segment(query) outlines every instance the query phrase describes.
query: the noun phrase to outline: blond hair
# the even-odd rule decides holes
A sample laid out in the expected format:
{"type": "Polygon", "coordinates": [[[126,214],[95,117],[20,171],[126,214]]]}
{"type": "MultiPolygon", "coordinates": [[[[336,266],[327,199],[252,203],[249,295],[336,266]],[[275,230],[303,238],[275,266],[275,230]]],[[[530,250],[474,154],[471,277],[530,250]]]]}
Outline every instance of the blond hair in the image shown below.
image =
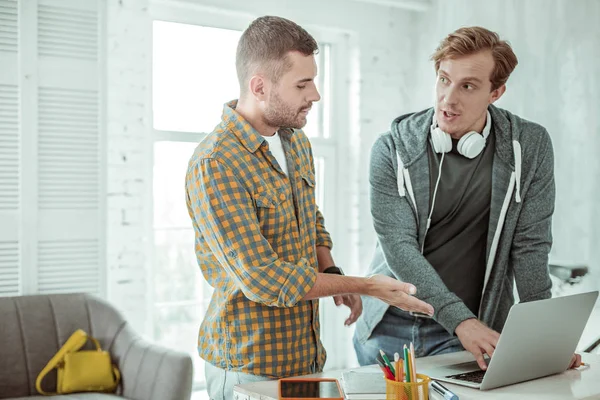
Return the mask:
{"type": "Polygon", "coordinates": [[[492,91],[504,85],[515,68],[518,64],[518,60],[509,43],[505,40],[501,40],[498,34],[482,27],[463,27],[448,35],[440,44],[430,59],[435,62],[435,70],[437,75],[441,61],[445,59],[451,59],[473,54],[482,51],[490,51],[494,60],[494,69],[490,77],[492,85],[492,91]]]}

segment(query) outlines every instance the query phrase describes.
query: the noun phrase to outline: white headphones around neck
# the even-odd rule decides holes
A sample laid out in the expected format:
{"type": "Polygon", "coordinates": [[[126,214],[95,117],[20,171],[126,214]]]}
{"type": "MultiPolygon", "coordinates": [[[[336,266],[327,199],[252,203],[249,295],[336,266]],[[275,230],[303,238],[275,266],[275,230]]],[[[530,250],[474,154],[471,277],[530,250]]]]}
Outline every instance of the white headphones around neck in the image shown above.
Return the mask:
{"type": "MultiPolygon", "coordinates": [[[[472,159],[478,156],[485,147],[486,141],[491,129],[491,117],[489,111],[487,113],[486,124],[481,134],[475,131],[470,131],[461,137],[457,145],[457,149],[459,153],[467,158],[472,159]]],[[[433,122],[430,129],[431,135],[431,141],[433,148],[436,153],[449,153],[452,149],[452,143],[451,136],[439,128],[434,113],[433,122]]]]}

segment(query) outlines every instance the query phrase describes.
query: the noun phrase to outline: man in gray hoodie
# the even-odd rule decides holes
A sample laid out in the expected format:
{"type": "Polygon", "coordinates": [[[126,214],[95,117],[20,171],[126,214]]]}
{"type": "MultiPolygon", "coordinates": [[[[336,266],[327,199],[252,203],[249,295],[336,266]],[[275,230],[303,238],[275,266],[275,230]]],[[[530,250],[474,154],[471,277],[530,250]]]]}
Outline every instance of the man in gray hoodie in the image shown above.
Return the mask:
{"type": "MultiPolygon", "coordinates": [[[[481,27],[460,28],[443,40],[432,57],[437,75],[435,107],[394,119],[390,130],[379,138],[372,148],[370,170],[371,211],[378,242],[370,273],[389,276],[416,285],[419,298],[431,304],[435,311],[433,318],[392,307],[374,298],[363,298],[364,315],[357,321],[354,343],[360,365],[373,364],[380,348],[388,354],[399,352],[404,344],[414,342],[416,357],[466,350],[474,355],[482,369],[487,369],[483,354],[492,355],[510,308],[514,304],[513,287],[515,281],[520,299],[525,302],[551,297],[551,282],[548,272],[548,255],[551,248],[551,220],[554,209],[555,193],[552,143],[545,128],[492,105],[505,93],[507,79],[517,65],[517,59],[510,46],[495,33],[481,27]]],[[[581,358],[574,356],[572,366],[578,366],[581,358]]]]}

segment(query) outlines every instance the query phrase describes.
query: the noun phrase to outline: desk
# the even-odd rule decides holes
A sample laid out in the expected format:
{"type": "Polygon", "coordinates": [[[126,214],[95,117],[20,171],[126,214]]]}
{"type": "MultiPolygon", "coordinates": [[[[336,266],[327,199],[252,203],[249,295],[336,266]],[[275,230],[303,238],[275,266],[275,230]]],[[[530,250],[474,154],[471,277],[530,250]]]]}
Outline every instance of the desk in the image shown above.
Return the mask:
{"type": "MultiPolygon", "coordinates": [[[[460,400],[471,399],[493,400],[506,399],[533,400],[569,400],[573,399],[582,400],[600,399],[600,355],[586,354],[582,355],[583,362],[591,364],[578,370],[570,370],[560,374],[486,391],[482,391],[447,383],[443,384],[459,396],[460,400]]],[[[266,381],[242,385],[235,388],[234,393],[234,400],[278,400],[278,381],[266,381]]],[[[417,359],[418,370],[474,360],[472,356],[468,351],[422,358],[417,359]]],[[[319,377],[330,377],[340,379],[342,370],[336,370],[310,376],[319,377]]],[[[432,395],[429,399],[440,399],[432,395]]]]}

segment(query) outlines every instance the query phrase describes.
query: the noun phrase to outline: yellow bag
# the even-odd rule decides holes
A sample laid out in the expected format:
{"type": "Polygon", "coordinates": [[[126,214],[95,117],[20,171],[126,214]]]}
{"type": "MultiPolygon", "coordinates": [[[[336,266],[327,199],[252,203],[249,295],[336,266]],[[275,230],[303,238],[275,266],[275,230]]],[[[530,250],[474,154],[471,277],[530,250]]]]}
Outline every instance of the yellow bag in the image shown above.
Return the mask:
{"type": "Polygon", "coordinates": [[[98,341],[79,328],[66,342],[52,358],[37,377],[36,388],[39,393],[45,395],[64,394],[78,392],[94,391],[99,392],[114,392],[120,382],[120,374],[118,368],[111,363],[110,353],[102,350],[98,341]],[[53,368],[57,368],[57,393],[44,392],[41,388],[42,380],[53,368]],[[89,339],[95,344],[97,350],[79,350],[89,339]]]}

